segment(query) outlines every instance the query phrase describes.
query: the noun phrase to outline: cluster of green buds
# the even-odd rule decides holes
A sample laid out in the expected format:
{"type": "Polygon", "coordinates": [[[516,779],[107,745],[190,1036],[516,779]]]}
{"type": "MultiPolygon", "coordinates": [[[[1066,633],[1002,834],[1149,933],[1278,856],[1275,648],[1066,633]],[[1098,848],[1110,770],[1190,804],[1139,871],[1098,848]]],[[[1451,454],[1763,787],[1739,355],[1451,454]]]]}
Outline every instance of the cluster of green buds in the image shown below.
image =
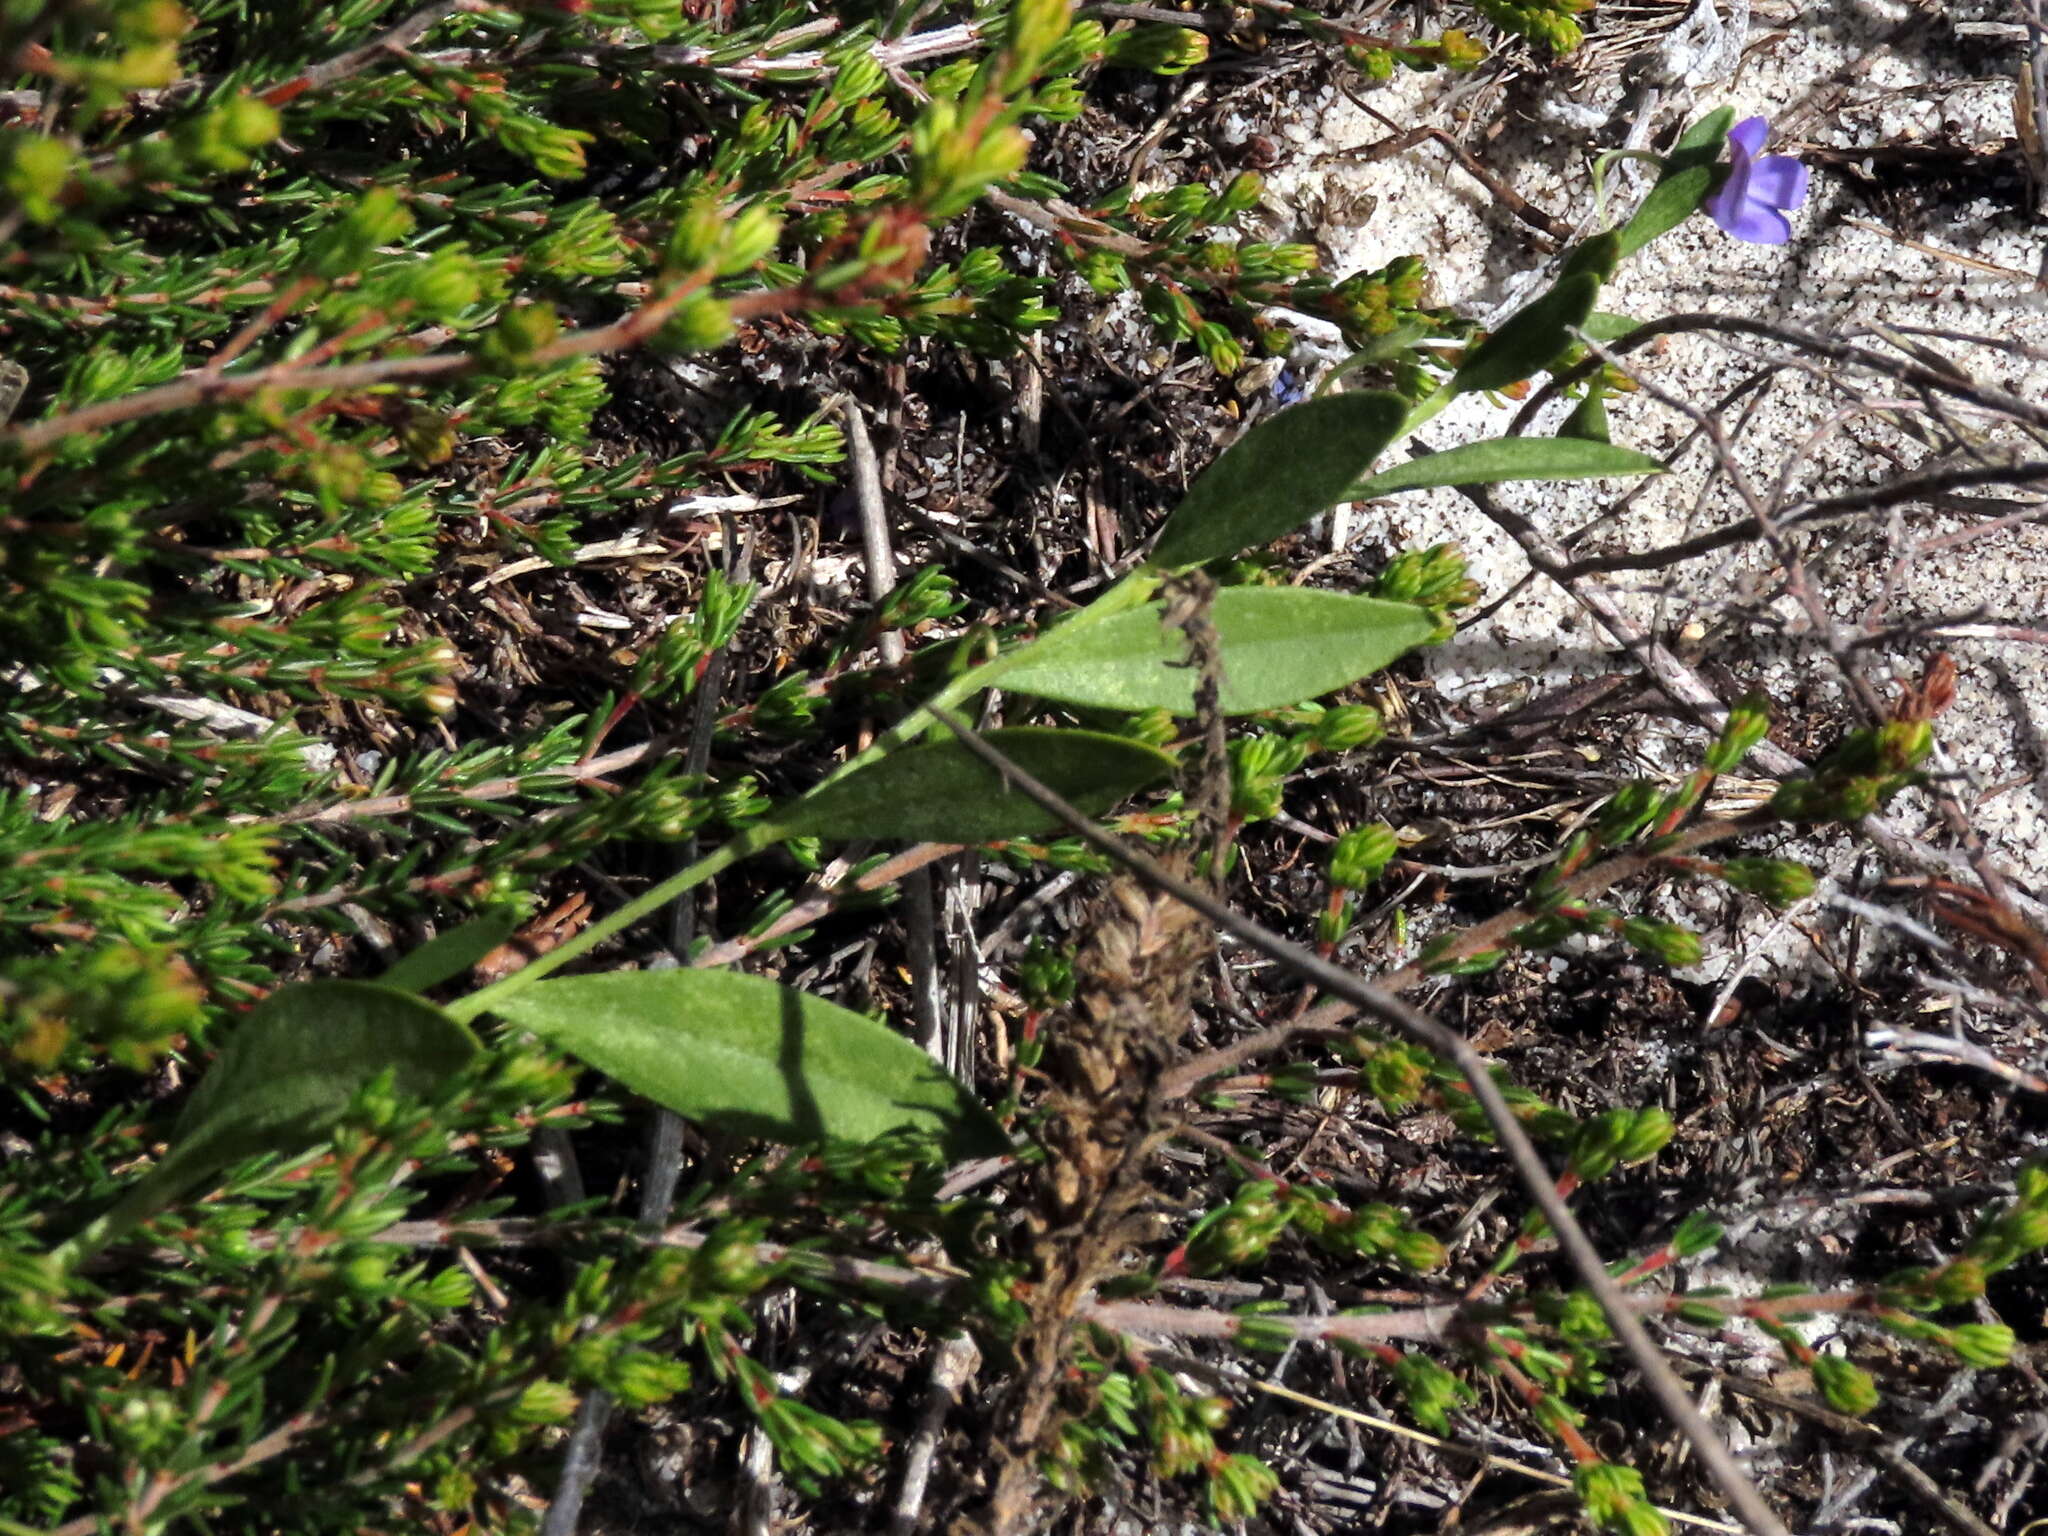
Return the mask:
{"type": "MultiPolygon", "coordinates": [[[[1990,1276],[2048,1247],[2048,1164],[2031,1164],[2019,1170],[2016,1200],[1983,1221],[1959,1255],[1939,1267],[1901,1272],[1855,1297],[1853,1309],[1895,1337],[1944,1349],[1967,1367],[1997,1369],[2010,1363],[2017,1343],[2012,1328],[2000,1323],[1943,1324],[1932,1313],[1981,1302],[1990,1276]]],[[[1733,1316],[1745,1318],[1778,1343],[1793,1360],[1810,1371],[1821,1395],[1837,1412],[1858,1417],[1877,1407],[1880,1393],[1871,1375],[1848,1359],[1816,1352],[1795,1326],[1813,1319],[1813,1292],[1802,1285],[1769,1286],[1755,1299],[1738,1298],[1719,1287],[1696,1288],[1671,1301],[1670,1310],[1679,1320],[1704,1328],[1723,1328],[1733,1316]]],[[[1695,1235],[1705,1240],[1719,1234],[1703,1221],[1695,1235]]]]}
{"type": "Polygon", "coordinates": [[[1924,719],[1901,719],[1853,733],[1818,765],[1812,777],[1783,783],[1771,802],[1771,810],[1794,821],[1856,821],[1879,810],[1899,791],[1924,780],[1920,767],[1933,750],[1933,727],[1924,719]]]}
{"type": "Polygon", "coordinates": [[[1385,1347],[1373,1351],[1357,1345],[1339,1345],[1349,1352],[1372,1354],[1387,1369],[1403,1397],[1407,1409],[1418,1425],[1441,1436],[1451,1433],[1450,1414],[1477,1399],[1473,1388],[1441,1363],[1425,1355],[1385,1347]]]}
{"type": "Polygon", "coordinates": [[[628,697],[651,702],[678,690],[686,697],[694,692],[713,656],[731,642],[744,618],[757,590],[752,583],[732,583],[717,569],[710,570],[700,600],[682,617],[675,620],[635,662],[628,697]]]}
{"type": "Polygon", "coordinates": [[[1347,45],[1345,57],[1369,79],[1388,80],[1399,66],[1422,74],[1441,69],[1464,71],[1474,68],[1488,56],[1485,47],[1460,29],[1446,29],[1438,39],[1380,45],[1361,43],[1347,45]]]}
{"type": "Polygon", "coordinates": [[[1283,1233],[1292,1228],[1325,1251],[1344,1256],[1390,1260],[1418,1273],[1440,1268],[1446,1255],[1439,1240],[1411,1225],[1403,1212],[1383,1202],[1348,1208],[1325,1189],[1264,1179],[1244,1184],[1229,1203],[1205,1215],[1168,1266],[1188,1274],[1204,1277],[1260,1261],[1283,1233]]]}
{"type": "Polygon", "coordinates": [[[1568,53],[1579,46],[1584,34],[1577,18],[1593,8],[1594,0],[1474,0],[1477,10],[1504,31],[1516,34],[1545,45],[1558,54],[1568,53]]]}
{"type": "Polygon", "coordinates": [[[1366,705],[1313,706],[1274,712],[1263,718],[1290,733],[1264,732],[1235,739],[1229,745],[1232,786],[1231,815],[1242,823],[1269,820],[1280,812],[1288,779],[1312,756],[1346,752],[1369,747],[1384,738],[1385,730],[1380,712],[1366,705]]]}
{"type": "Polygon", "coordinates": [[[82,92],[82,114],[94,117],[112,107],[127,93],[167,87],[181,78],[177,44],[195,24],[191,15],[173,0],[108,0],[68,7],[69,15],[60,12],[45,60],[37,66],[39,73],[82,92]]]}
{"type": "Polygon", "coordinates": [[[1576,1467],[1573,1476],[1573,1486],[1595,1529],[1623,1536],[1668,1536],[1671,1527],[1666,1517],[1647,1500],[1641,1475],[1631,1467],[1596,1460],[1576,1467]]]}
{"type": "Polygon", "coordinates": [[[1241,823],[1269,820],[1280,812],[1288,779],[1303,765],[1309,754],[1309,743],[1301,737],[1261,734],[1237,738],[1229,743],[1231,778],[1231,818],[1241,823]]]}
{"type": "Polygon", "coordinates": [[[1582,1123],[1571,1150],[1569,1167],[1582,1183],[1602,1179],[1617,1168],[1640,1165],[1656,1157],[1669,1142],[1676,1128],[1671,1116],[1660,1107],[1639,1110],[1617,1109],[1606,1111],[1582,1123]]]}
{"type": "Polygon", "coordinates": [[[1228,1425],[1231,1403],[1222,1396],[1190,1397],[1167,1371],[1148,1366],[1131,1375],[1091,1360],[1079,1368],[1093,1394],[1088,1412],[1067,1421],[1046,1467],[1048,1480],[1065,1492],[1098,1485],[1106,1471],[1109,1451],[1135,1444],[1149,1445],[1153,1470],[1164,1479],[1199,1477],[1205,1480],[1205,1505],[1216,1522],[1233,1524],[1252,1517],[1279,1486],[1277,1475],[1258,1458],[1222,1451],[1215,1436],[1228,1425]]]}
{"type": "Polygon", "coordinates": [[[1423,549],[1403,549],[1377,574],[1370,594],[1385,600],[1411,603],[1426,609],[1438,623],[1429,643],[1439,643],[1455,632],[1457,611],[1477,603],[1481,594],[1477,583],[1468,576],[1464,555],[1454,544],[1439,544],[1423,549]]]}
{"type": "Polygon", "coordinates": [[[1388,824],[1376,822],[1342,833],[1331,846],[1326,865],[1326,875],[1330,888],[1327,904],[1318,916],[1316,937],[1319,950],[1326,955],[1334,951],[1358,918],[1355,894],[1374,883],[1400,851],[1399,839],[1388,824]]]}
{"type": "Polygon", "coordinates": [[[1349,345],[1360,350],[1359,365],[1373,364],[1392,369],[1392,386],[1411,400],[1419,400],[1436,388],[1446,361],[1432,350],[1417,345],[1428,338],[1464,338],[1473,327],[1448,309],[1426,307],[1423,303],[1428,274],[1421,256],[1403,256],[1374,271],[1356,274],[1333,283],[1317,277],[1300,283],[1289,303],[1336,325],[1349,345]]]}
{"type": "MultiPolygon", "coordinates": [[[[1420,1105],[1451,1113],[1461,1132],[1487,1145],[1495,1139],[1489,1122],[1457,1066],[1412,1043],[1390,1040],[1370,1030],[1359,1030],[1338,1044],[1340,1052],[1358,1064],[1356,1089],[1372,1097],[1390,1115],[1404,1114],[1420,1105]]],[[[1503,1068],[1494,1070],[1495,1081],[1513,1113],[1535,1141],[1548,1146],[1571,1147],[1582,1134],[1582,1122],[1567,1111],[1559,1109],[1510,1079],[1503,1068]]]]}
{"type": "Polygon", "coordinates": [[[886,1443],[882,1428],[871,1420],[842,1420],[776,1390],[772,1375],[749,1356],[735,1351],[732,1357],[741,1395],[794,1485],[814,1497],[828,1481],[841,1478],[879,1457],[886,1443]]]}
{"type": "Polygon", "coordinates": [[[1119,27],[1107,33],[1103,42],[1101,59],[1106,66],[1147,72],[1170,77],[1182,74],[1206,61],[1209,54],[1208,34],[1193,29],[1167,25],[1139,24],[1119,27]]]}
{"type": "Polygon", "coordinates": [[[1073,257],[1078,271],[1096,292],[1110,296],[1137,285],[1145,313],[1167,341],[1192,341],[1221,373],[1233,373],[1245,361],[1240,335],[1255,331],[1261,351],[1278,355],[1292,343],[1292,334],[1259,320],[1256,310],[1277,303],[1288,303],[1320,260],[1312,245],[1234,239],[1225,228],[1256,206],[1265,192],[1262,178],[1245,171],[1217,191],[1198,184],[1181,184],[1140,195],[1128,185],[1109,194],[1089,213],[1110,227],[1145,241],[1142,253],[1076,238],[1073,257]],[[1238,324],[1236,330],[1217,317],[1219,308],[1238,324]]]}
{"type": "MultiPolygon", "coordinates": [[[[1634,948],[1666,965],[1681,968],[1699,964],[1705,949],[1698,935],[1678,924],[1641,916],[1626,917],[1613,909],[1562,899],[1550,903],[1536,918],[1514,930],[1510,937],[1514,947],[1527,950],[1550,948],[1575,935],[1603,933],[1618,935],[1634,948]]],[[[1507,952],[1496,950],[1444,962],[1436,968],[1451,974],[1475,974],[1493,967],[1507,952]]]]}
{"type": "Polygon", "coordinates": [[[42,1073],[66,1063],[82,1067],[100,1055],[129,1070],[142,1071],[201,1023],[203,992],[189,967],[169,950],[154,945],[116,942],[90,947],[75,947],[62,958],[23,962],[0,978],[0,1051],[10,1063],[42,1073]]]}

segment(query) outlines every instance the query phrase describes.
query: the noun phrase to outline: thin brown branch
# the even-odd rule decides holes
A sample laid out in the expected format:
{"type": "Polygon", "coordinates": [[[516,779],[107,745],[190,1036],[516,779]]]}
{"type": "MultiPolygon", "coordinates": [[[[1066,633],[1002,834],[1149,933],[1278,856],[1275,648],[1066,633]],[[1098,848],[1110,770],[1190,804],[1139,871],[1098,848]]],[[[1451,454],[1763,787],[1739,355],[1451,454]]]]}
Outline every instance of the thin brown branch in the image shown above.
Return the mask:
{"type": "Polygon", "coordinates": [[[1630,1299],[1609,1276],[1606,1263],[1556,1189],[1553,1176],[1495,1082],[1490,1067],[1462,1035],[1383,988],[1371,985],[1255,922],[1206,891],[1175,876],[1151,856],[1108,833],[1006,757],[951,711],[932,711],[972,753],[1006,776],[1006,781],[1153,888],[1165,892],[1264,955],[1456,1064],[1527,1192],[1547,1220],[1577,1276],[1593,1296],[1649,1390],[1743,1521],[1759,1536],[1790,1535],[1701,1412],[1638,1317],[1630,1299]]]}
{"type": "MultiPolygon", "coordinates": [[[[1339,1033],[1358,1009],[1342,996],[1329,999],[1298,1019],[1277,1024],[1180,1063],[1163,1081],[1161,1089],[1178,1097],[1195,1091],[1201,1084],[1296,1040],[1339,1033]]],[[[1732,838],[1775,826],[1776,818],[1762,812],[1741,817],[1701,821],[1677,833],[1666,845],[1653,850],[1635,849],[1591,866],[1561,884],[1564,901],[1585,900],[1659,866],[1662,862],[1732,838]]],[[[1514,930],[1542,915],[1537,909],[1518,905],[1458,934],[1449,949],[1431,958],[1436,964],[1506,947],[1514,930]]],[[[1375,985],[1391,994],[1402,993],[1434,973],[1417,961],[1377,978],[1375,985]]]]}
{"type": "MultiPolygon", "coordinates": [[[[27,453],[39,452],[72,435],[88,433],[197,406],[244,399],[275,388],[297,392],[334,392],[461,375],[479,367],[479,359],[470,352],[440,352],[410,357],[387,357],[359,363],[307,368],[295,360],[224,377],[197,372],[172,383],[126,395],[0,432],[0,447],[11,445],[27,453]]],[[[702,284],[686,280],[614,323],[567,333],[533,355],[535,367],[626,349],[648,339],[702,284]]],[[[801,289],[738,295],[727,303],[736,321],[787,312],[807,302],[801,289]]]]}

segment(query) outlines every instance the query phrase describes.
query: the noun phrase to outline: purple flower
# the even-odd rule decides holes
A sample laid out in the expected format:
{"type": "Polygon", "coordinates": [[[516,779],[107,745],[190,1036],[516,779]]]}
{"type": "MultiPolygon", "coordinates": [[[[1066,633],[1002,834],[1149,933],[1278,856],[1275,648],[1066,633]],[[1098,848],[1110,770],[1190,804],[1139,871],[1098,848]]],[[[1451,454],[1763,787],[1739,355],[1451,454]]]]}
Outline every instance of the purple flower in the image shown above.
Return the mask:
{"type": "Polygon", "coordinates": [[[1725,232],[1747,242],[1774,245],[1789,241],[1792,230],[1784,212],[1800,208],[1808,194],[1809,168],[1793,157],[1760,155],[1770,131],[1765,117],[1755,116],[1736,124],[1728,133],[1731,157],[1729,172],[1721,188],[1701,206],[1725,232]]]}

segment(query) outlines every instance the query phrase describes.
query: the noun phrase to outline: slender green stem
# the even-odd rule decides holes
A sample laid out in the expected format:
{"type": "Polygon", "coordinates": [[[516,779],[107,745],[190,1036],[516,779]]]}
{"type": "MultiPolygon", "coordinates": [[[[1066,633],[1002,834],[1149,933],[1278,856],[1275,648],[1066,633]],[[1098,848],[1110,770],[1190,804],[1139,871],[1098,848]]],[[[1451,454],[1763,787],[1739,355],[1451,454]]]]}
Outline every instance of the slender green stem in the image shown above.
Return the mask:
{"type": "MultiPolygon", "coordinates": [[[[519,970],[447,1006],[445,1011],[459,1022],[471,1020],[505,998],[549,976],[736,863],[784,840],[783,819],[771,815],[519,970]]],[[[958,677],[787,807],[785,813],[834,782],[909,744],[937,721],[935,711],[949,709],[994,684],[1034,647],[1048,643],[1043,639],[1001,655],[958,677]]],[[[1056,644],[1059,636],[1142,604],[1157,590],[1159,574],[1142,566],[1062,625],[1049,639],[1056,644]]]]}
{"type": "Polygon", "coordinates": [[[561,945],[501,979],[446,1006],[444,1011],[459,1022],[472,1019],[508,996],[540,980],[598,946],[617,933],[671,904],[680,896],[748,856],[781,839],[779,828],[772,821],[759,823],[631,901],[561,945]]]}

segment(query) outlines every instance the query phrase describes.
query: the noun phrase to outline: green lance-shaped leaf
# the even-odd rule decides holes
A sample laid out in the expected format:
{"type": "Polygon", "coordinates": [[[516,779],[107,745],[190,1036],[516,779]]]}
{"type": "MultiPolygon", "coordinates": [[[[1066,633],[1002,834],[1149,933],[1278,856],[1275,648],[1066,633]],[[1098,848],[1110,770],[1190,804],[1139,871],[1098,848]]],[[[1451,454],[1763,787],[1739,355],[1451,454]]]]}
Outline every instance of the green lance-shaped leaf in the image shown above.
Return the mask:
{"type": "Polygon", "coordinates": [[[1588,318],[1586,322],[1580,329],[1591,340],[1604,343],[1618,340],[1641,327],[1645,323],[1632,317],[1615,313],[1595,310],[1588,318]]]}
{"type": "Polygon", "coordinates": [[[1467,357],[1446,387],[1454,393],[1501,390],[1549,367],[1574,342],[1573,332],[1591,316],[1602,278],[1591,271],[1562,277],[1550,290],[1516,313],[1467,357]]]}
{"type": "MultiPolygon", "coordinates": [[[[1226,714],[1289,707],[1333,691],[1380,670],[1435,633],[1435,620],[1420,606],[1303,588],[1225,588],[1216,597],[1210,615],[1219,639],[1224,676],[1220,703],[1226,714]]],[[[1197,673],[1187,664],[1185,636],[1162,627],[1158,608],[1147,606],[1077,629],[1070,635],[1054,629],[1002,675],[1004,688],[1079,705],[1134,711],[1163,708],[1182,715],[1193,713],[1197,673]]]]}
{"type": "Polygon", "coordinates": [[[1409,411],[1406,402],[1389,391],[1327,396],[1290,408],[1256,427],[1224,452],[1198,479],[1165,524],[1152,556],[1161,567],[1184,568],[1260,546],[1296,529],[1338,502],[1398,435],[1409,411]]]}
{"type": "MultiPolygon", "coordinates": [[[[775,817],[775,828],[782,837],[811,836],[840,839],[883,839],[967,844],[1006,838],[1035,836],[1062,824],[954,739],[901,749],[815,791],[775,817]]],[[[1013,762],[1086,813],[1096,814],[1171,774],[1174,760],[1154,747],[1095,731],[1019,727],[988,732],[987,740],[1013,762]]],[[[1141,615],[1157,628],[1157,616],[1141,615]]]]}
{"type": "Polygon", "coordinates": [[[516,916],[501,912],[478,916],[433,939],[398,960],[378,979],[381,986],[409,992],[423,992],[460,974],[507,941],[518,926],[516,916]]]}
{"type": "Polygon", "coordinates": [[[70,1259],[103,1246],[230,1165],[263,1153],[293,1154],[319,1142],[360,1090],[389,1070],[395,1092],[403,1098],[429,1098],[478,1053],[478,1044],[471,1032],[416,996],[375,983],[325,981],[285,987],[262,1002],[244,1019],[186,1105],[172,1132],[168,1153],[115,1208],[64,1247],[70,1259]]]}
{"type": "Polygon", "coordinates": [[[735,1134],[789,1143],[866,1141],[901,1127],[936,1133],[951,1158],[999,1154],[1009,1147],[999,1125],[970,1092],[909,1041],[872,1019],[763,978],[722,970],[673,970],[570,977],[537,984],[493,1007],[502,1018],[599,1069],[627,1088],[688,1118],[735,1134]]]}
{"type": "Polygon", "coordinates": [[[1510,437],[1479,442],[1419,457],[1377,473],[1353,488],[1353,499],[1361,500],[1415,489],[1521,480],[1550,481],[1662,473],[1663,465],[1648,455],[1609,443],[1550,438],[1510,437]]]}
{"type": "Polygon", "coordinates": [[[1626,225],[1619,232],[1622,256],[1629,255],[1690,217],[1711,193],[1724,172],[1720,163],[1734,118],[1734,109],[1723,107],[1706,115],[1687,130],[1666,160],[1658,180],[1626,225]]]}

